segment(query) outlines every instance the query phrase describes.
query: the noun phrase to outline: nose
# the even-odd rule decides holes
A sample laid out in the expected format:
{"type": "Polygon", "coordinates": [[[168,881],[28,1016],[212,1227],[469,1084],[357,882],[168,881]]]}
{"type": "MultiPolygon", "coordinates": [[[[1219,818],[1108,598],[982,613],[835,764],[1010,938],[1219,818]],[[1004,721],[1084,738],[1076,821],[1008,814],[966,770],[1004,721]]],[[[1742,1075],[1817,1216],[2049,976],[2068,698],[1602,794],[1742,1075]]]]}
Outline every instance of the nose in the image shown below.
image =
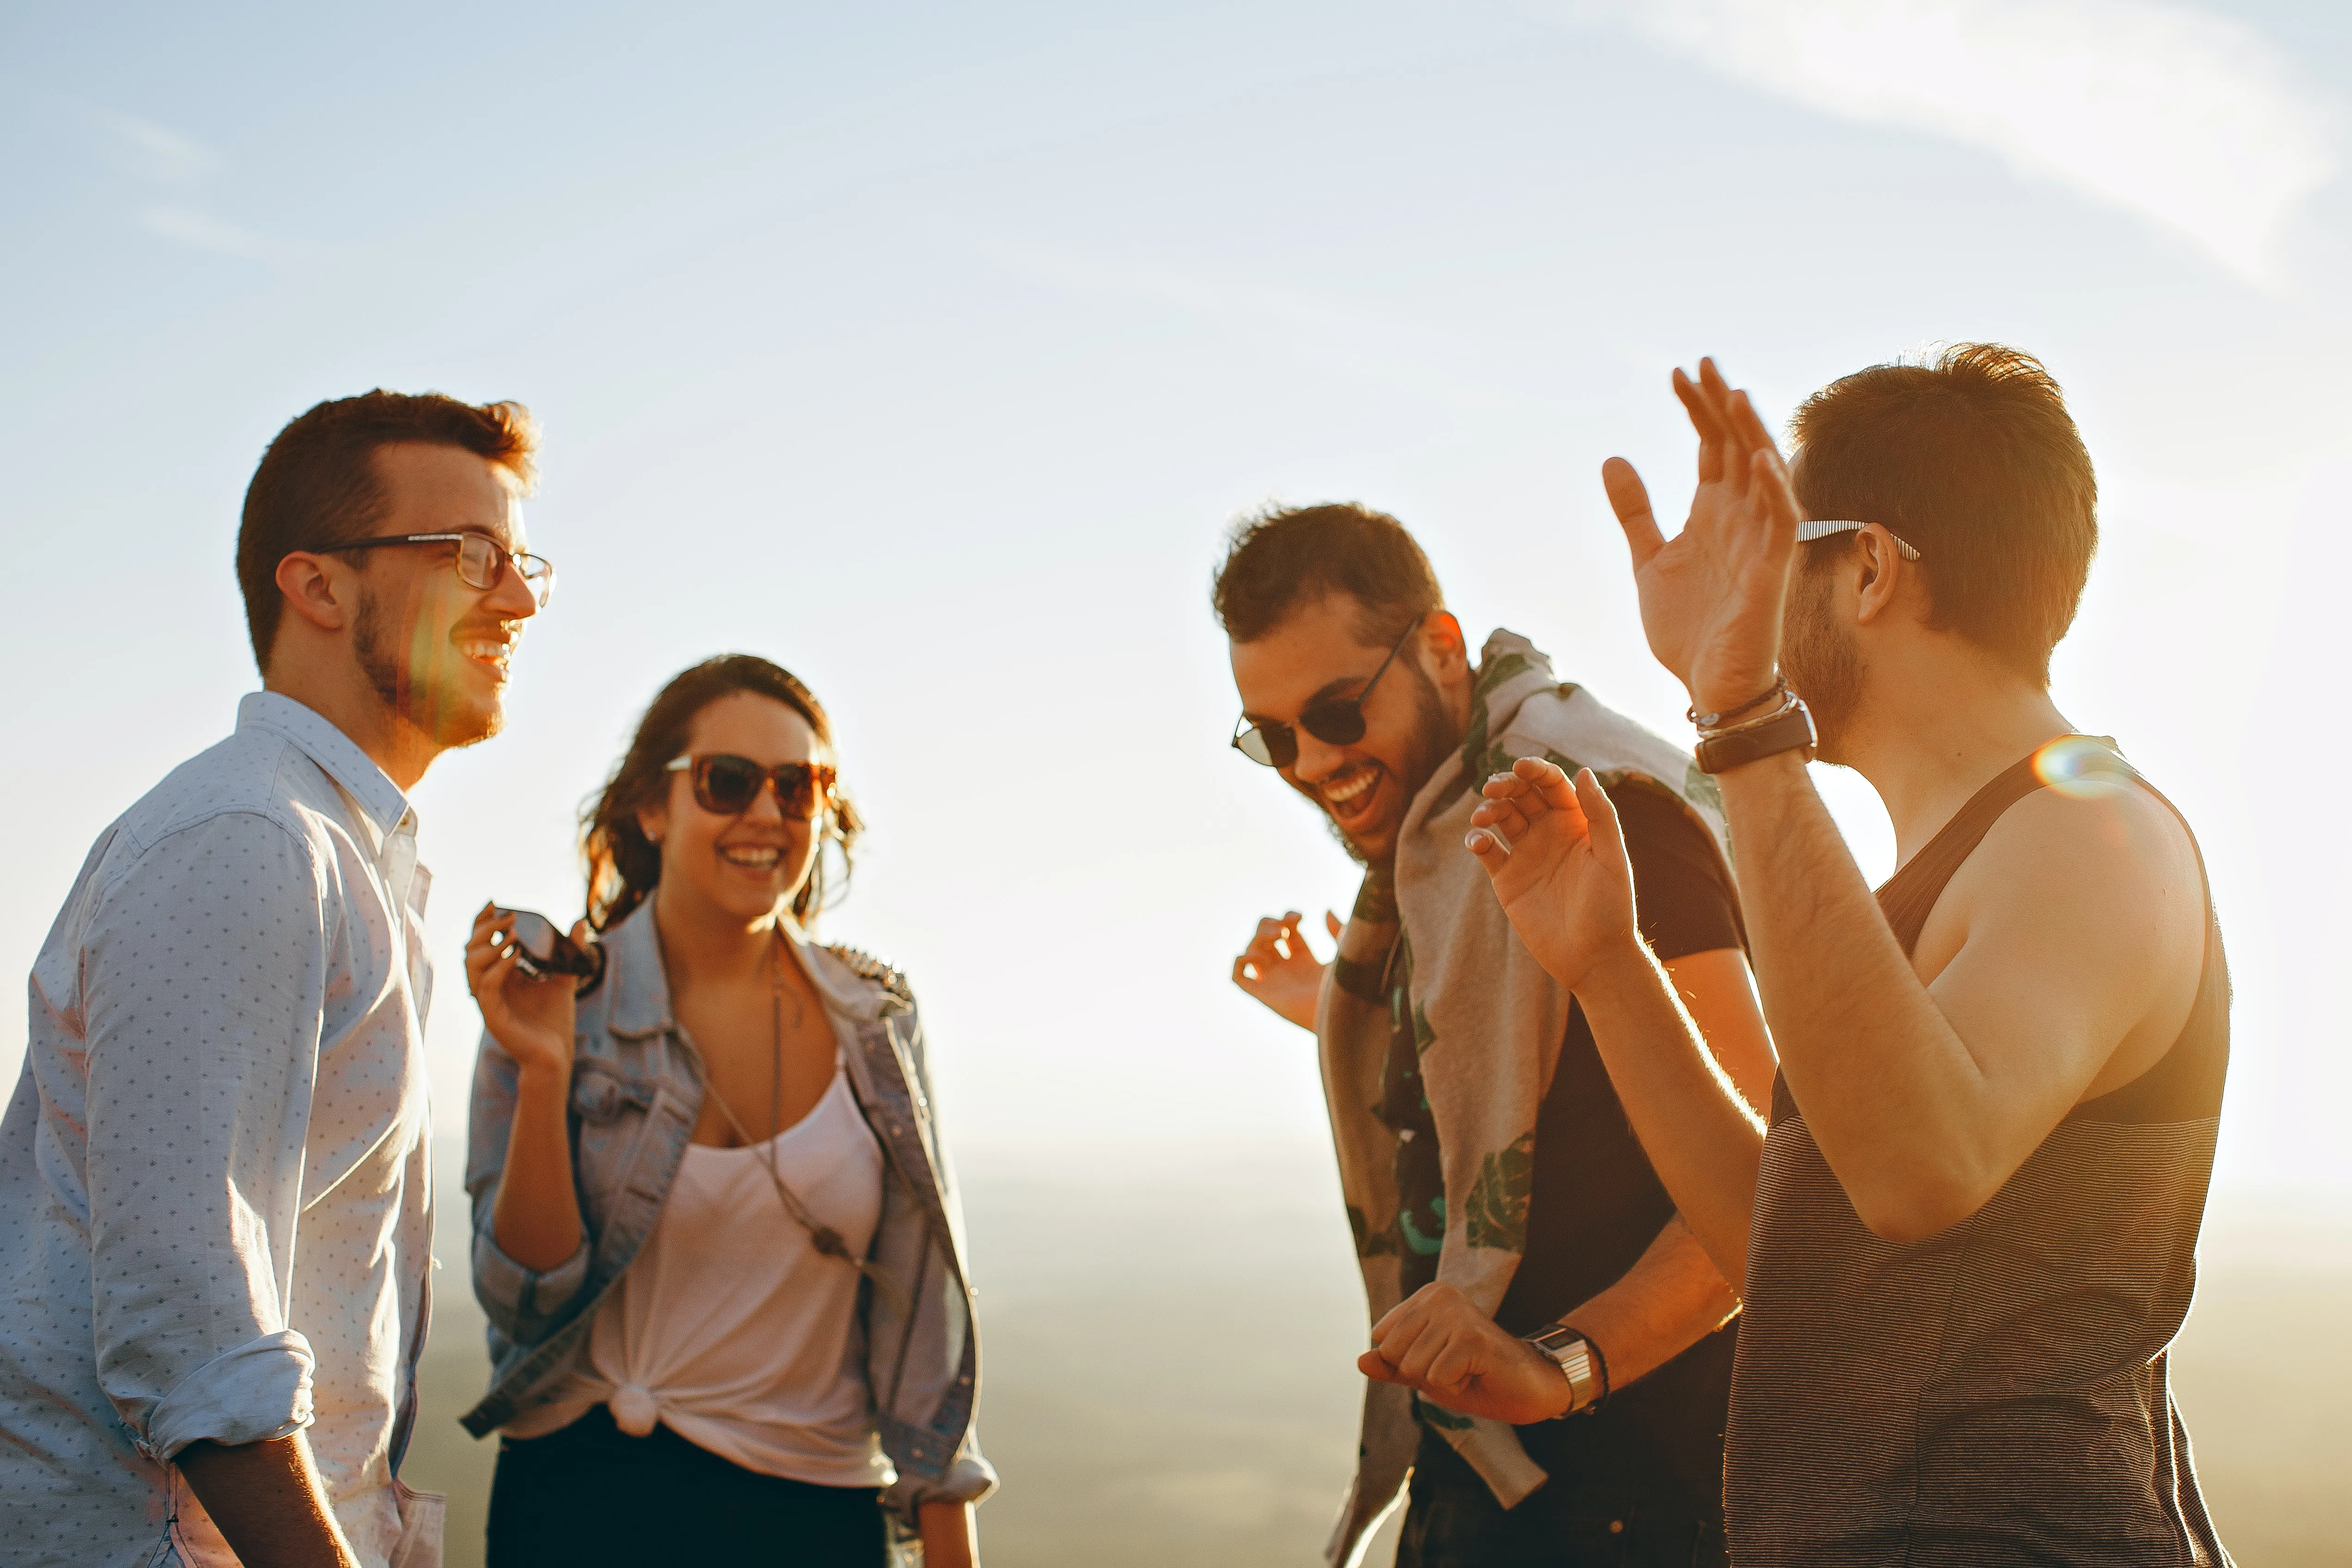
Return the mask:
{"type": "Polygon", "coordinates": [[[518,563],[510,558],[504,561],[497,584],[484,597],[484,604],[494,610],[503,620],[519,621],[533,617],[540,610],[536,589],[523,578],[518,563]]]}
{"type": "Polygon", "coordinates": [[[1346,765],[1348,759],[1346,750],[1317,738],[1302,726],[1296,730],[1297,757],[1288,772],[1299,782],[1317,784],[1331,777],[1346,765]]]}
{"type": "Polygon", "coordinates": [[[759,791],[744,814],[745,820],[766,824],[770,823],[783,824],[789,820],[782,808],[776,780],[772,776],[762,781],[759,791]]]}

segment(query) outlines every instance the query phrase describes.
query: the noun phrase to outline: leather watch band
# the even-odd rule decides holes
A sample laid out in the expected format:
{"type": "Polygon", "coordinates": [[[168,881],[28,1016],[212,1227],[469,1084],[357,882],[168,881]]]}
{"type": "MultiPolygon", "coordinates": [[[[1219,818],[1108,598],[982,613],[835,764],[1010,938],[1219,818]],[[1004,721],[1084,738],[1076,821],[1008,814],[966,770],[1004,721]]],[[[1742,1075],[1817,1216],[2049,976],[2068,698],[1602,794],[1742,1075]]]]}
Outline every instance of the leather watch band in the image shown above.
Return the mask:
{"type": "Polygon", "coordinates": [[[1788,710],[1767,722],[1698,741],[1695,755],[1699,769],[1715,775],[1786,751],[1803,750],[1809,762],[1819,741],[1812,717],[1801,700],[1793,700],[1788,710]]]}

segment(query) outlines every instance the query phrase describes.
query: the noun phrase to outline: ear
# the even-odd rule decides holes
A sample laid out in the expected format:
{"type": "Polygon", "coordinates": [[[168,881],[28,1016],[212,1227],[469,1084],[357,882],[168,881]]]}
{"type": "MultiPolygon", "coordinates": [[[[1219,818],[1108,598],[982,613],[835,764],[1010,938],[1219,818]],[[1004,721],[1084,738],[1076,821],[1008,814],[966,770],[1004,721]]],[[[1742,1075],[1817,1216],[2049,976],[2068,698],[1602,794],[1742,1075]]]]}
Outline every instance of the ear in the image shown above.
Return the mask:
{"type": "Polygon", "coordinates": [[[1913,564],[1903,560],[1885,531],[1874,526],[1858,531],[1853,557],[1857,595],[1856,622],[1868,625],[1888,613],[1895,605],[1913,564]]]}
{"type": "Polygon", "coordinates": [[[1436,660],[1438,677],[1442,681],[1467,672],[1469,665],[1465,637],[1457,619],[1450,611],[1439,610],[1430,614],[1423,622],[1421,637],[1424,647],[1436,660]]]}
{"type": "Polygon", "coordinates": [[[667,799],[637,807],[635,814],[637,825],[648,842],[656,847],[661,845],[667,828],[667,799]]]}
{"type": "Polygon", "coordinates": [[[356,606],[355,584],[349,578],[347,566],[305,551],[289,553],[279,562],[273,578],[283,597],[286,608],[322,631],[332,632],[343,630],[356,606]]]}

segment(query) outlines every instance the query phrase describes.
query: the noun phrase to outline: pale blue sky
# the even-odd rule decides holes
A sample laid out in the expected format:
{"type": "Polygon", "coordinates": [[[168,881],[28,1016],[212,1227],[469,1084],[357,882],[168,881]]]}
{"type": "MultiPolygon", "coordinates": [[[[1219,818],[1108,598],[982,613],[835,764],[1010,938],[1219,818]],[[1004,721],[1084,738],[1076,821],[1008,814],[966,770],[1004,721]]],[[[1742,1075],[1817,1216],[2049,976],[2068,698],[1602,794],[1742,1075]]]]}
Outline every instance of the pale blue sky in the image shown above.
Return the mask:
{"type": "MultiPolygon", "coordinates": [[[[1228,961],[1259,913],[1347,903],[1353,874],[1302,805],[1223,746],[1235,706],[1204,591],[1224,525],[1265,500],[1359,499],[1398,511],[1424,539],[1465,625],[1524,630],[1605,698],[1677,736],[1680,697],[1643,652],[1598,463],[1623,451],[1678,500],[1689,458],[1666,370],[1712,352],[1777,415],[1834,374],[1940,340],[1993,337],[2041,353],[2069,390],[2104,480],[2105,544],[2057,693],[2079,725],[2115,734],[2200,826],[2234,947],[2240,1022],[2222,1180],[2352,1193],[2352,1163],[2329,1113],[2352,1089],[2339,986],[2352,867],[2338,802],[2352,405],[2336,368],[2352,336],[2352,10],[2337,5],[2157,5],[2135,0],[1662,0],[1657,4],[1273,5],[411,8],[336,17],[316,8],[11,5],[0,17],[0,513],[7,531],[0,805],[18,830],[0,911],[0,967],[23,973],[90,839],[164,768],[223,733],[252,677],[229,561],[241,489],[269,435],[310,402],[377,385],[528,401],[546,425],[545,484],[529,521],[562,582],[523,648],[509,736],[439,765],[419,793],[445,983],[432,1028],[444,1124],[458,1125],[475,1026],[457,965],[465,917],[482,898],[576,911],[568,824],[653,689],[695,657],[744,647],[800,670],[835,711],[846,777],[878,825],[854,897],[827,930],[898,957],[925,996],[957,1134],[974,1157],[1177,1173],[1209,1149],[1313,1152],[1325,1138],[1309,1043],[1229,987],[1228,961]]],[[[1858,780],[1828,781],[1867,868],[1886,868],[1885,827],[1858,780]]]]}

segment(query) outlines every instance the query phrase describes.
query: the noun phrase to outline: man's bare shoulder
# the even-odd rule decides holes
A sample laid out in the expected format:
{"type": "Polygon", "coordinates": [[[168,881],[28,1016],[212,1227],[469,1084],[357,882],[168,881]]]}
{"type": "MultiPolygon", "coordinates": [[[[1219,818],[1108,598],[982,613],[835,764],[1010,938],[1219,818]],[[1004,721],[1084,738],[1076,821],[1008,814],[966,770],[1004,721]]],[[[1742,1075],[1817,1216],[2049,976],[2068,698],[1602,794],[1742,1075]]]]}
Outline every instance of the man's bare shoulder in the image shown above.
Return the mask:
{"type": "Polygon", "coordinates": [[[2069,1016],[2132,1058],[2167,1044],[2193,1001],[2209,915],[2196,847],[2181,819],[2146,786],[2126,779],[2107,784],[2037,791],[2007,810],[1957,874],[1922,933],[1913,958],[1918,973],[1941,994],[1958,983],[1973,992],[1990,984],[2014,996],[2028,992],[2053,1027],[2069,1016]]]}

